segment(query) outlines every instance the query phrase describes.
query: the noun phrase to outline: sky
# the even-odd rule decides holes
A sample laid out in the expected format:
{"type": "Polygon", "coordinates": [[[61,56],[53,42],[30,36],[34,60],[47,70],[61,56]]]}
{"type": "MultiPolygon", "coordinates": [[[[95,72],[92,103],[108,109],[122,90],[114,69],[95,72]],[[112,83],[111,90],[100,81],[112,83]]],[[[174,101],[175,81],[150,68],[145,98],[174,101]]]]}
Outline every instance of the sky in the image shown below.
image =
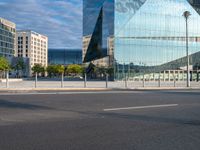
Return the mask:
{"type": "Polygon", "coordinates": [[[81,43],[82,35],[82,0],[0,0],[0,17],[9,20],[17,24],[17,30],[32,30],[39,33],[43,34],[49,37],[49,48],[81,48],[82,42],[81,43]]]}

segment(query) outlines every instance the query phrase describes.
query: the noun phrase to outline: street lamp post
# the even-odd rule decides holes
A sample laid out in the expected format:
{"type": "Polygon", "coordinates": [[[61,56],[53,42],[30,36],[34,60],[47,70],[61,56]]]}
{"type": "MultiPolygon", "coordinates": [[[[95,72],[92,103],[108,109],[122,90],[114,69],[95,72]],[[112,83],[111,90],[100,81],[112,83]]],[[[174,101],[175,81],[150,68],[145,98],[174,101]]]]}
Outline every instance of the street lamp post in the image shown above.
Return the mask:
{"type": "Polygon", "coordinates": [[[185,17],[186,25],[186,48],[187,62],[187,87],[190,87],[190,78],[189,65],[190,61],[189,58],[188,43],[188,19],[191,14],[189,11],[185,11],[183,14],[184,19],[185,17]]]}

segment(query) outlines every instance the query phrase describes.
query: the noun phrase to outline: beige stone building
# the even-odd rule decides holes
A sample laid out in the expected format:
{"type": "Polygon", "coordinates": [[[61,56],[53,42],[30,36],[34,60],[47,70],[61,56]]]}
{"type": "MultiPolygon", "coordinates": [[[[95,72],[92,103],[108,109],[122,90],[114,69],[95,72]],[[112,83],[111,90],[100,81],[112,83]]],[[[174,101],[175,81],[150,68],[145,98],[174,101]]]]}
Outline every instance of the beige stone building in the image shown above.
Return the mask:
{"type": "MultiPolygon", "coordinates": [[[[99,67],[108,67],[113,65],[114,57],[113,59],[114,55],[114,39],[113,37],[109,37],[107,40],[108,49],[107,54],[107,56],[103,58],[96,60],[92,61],[93,64],[99,67]]],[[[84,36],[82,40],[83,40],[82,58],[83,61],[86,54],[87,50],[87,49],[89,45],[91,39],[91,35],[87,35],[89,36],[84,36]]]]}
{"type": "MultiPolygon", "coordinates": [[[[17,31],[17,47],[16,56],[19,57],[23,57],[28,58],[30,59],[29,63],[30,69],[36,64],[41,64],[42,66],[47,67],[48,63],[48,37],[37,33],[32,31],[26,30],[28,31],[17,31]]],[[[30,71],[30,76],[31,74],[31,69],[30,71]]]]}

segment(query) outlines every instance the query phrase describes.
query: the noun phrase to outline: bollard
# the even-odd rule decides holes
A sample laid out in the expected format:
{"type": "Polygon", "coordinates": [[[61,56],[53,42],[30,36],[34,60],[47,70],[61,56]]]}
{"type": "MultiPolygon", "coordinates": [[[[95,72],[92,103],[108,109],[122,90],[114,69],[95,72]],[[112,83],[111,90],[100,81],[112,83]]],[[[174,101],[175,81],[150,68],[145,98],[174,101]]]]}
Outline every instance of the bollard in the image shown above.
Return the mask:
{"type": "Polygon", "coordinates": [[[106,72],[106,88],[108,88],[108,74],[106,72]]]}
{"type": "Polygon", "coordinates": [[[9,88],[9,71],[6,71],[6,88],[9,88]]]}
{"type": "Polygon", "coordinates": [[[174,78],[174,87],[176,87],[176,78],[174,78]]]}
{"type": "Polygon", "coordinates": [[[64,74],[62,72],[61,79],[61,88],[65,87],[64,86],[64,74]]]}
{"type": "Polygon", "coordinates": [[[145,75],[143,73],[143,87],[145,87],[145,75]]]}
{"type": "Polygon", "coordinates": [[[125,75],[125,88],[128,88],[127,81],[127,77],[125,75]]]}
{"type": "Polygon", "coordinates": [[[158,83],[159,85],[157,86],[161,87],[161,81],[160,74],[159,72],[159,76],[158,83]]]}
{"type": "Polygon", "coordinates": [[[85,72],[84,83],[84,88],[88,87],[87,86],[87,74],[85,72]]]}
{"type": "Polygon", "coordinates": [[[174,77],[174,87],[176,87],[176,77],[174,77]]]}
{"type": "Polygon", "coordinates": [[[37,88],[37,79],[38,81],[37,76],[37,71],[35,74],[35,88],[37,88]]]}

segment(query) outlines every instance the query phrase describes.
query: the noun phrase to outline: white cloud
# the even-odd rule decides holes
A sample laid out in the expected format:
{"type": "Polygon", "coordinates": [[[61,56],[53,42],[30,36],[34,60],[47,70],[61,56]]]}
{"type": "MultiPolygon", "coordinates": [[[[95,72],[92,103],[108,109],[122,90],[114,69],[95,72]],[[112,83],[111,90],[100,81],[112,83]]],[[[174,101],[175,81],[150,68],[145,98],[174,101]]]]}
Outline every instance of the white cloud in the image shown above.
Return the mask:
{"type": "Polygon", "coordinates": [[[7,2],[0,2],[0,13],[1,17],[9,19],[17,24],[17,29],[29,29],[47,35],[49,38],[49,47],[56,47],[56,48],[60,47],[77,48],[81,48],[82,24],[82,4],[81,0],[72,0],[74,1],[66,0],[58,0],[60,1],[52,0],[42,0],[44,1],[36,0],[4,0],[7,2]]]}

